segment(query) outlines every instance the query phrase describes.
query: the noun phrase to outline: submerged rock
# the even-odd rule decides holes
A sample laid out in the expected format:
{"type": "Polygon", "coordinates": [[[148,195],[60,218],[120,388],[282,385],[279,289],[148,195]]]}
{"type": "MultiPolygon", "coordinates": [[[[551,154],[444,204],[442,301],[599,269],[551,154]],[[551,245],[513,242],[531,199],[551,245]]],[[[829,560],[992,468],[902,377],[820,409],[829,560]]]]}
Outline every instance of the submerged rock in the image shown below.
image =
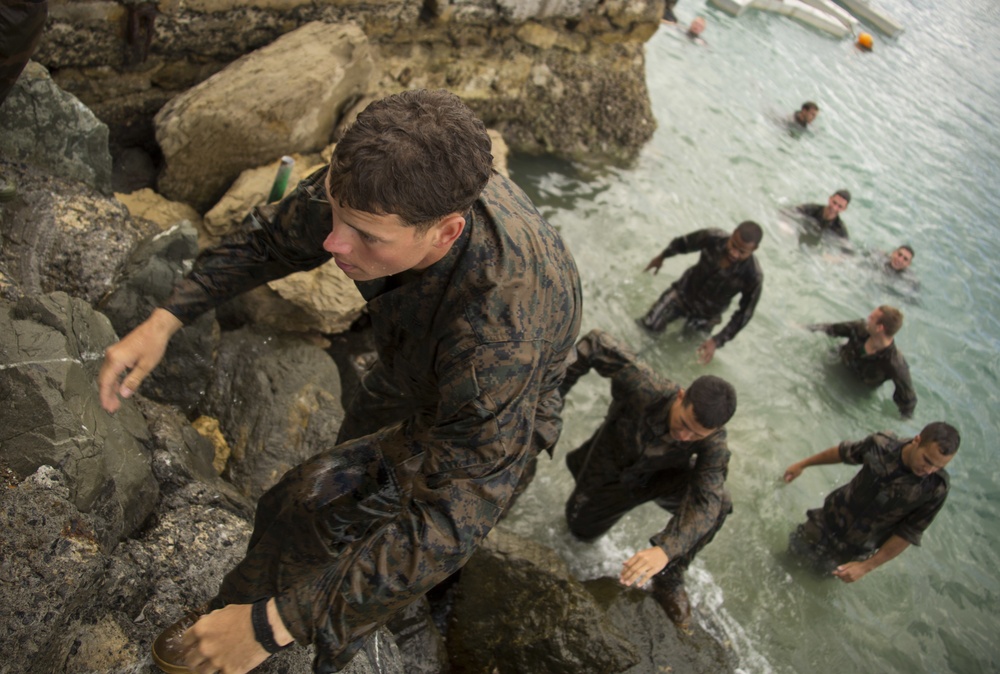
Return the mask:
{"type": "Polygon", "coordinates": [[[576,674],[580,672],[623,672],[639,662],[640,655],[626,635],[606,619],[593,598],[571,574],[565,564],[554,551],[540,544],[495,528],[463,569],[448,634],[448,645],[453,671],[474,674],[576,674]]]}

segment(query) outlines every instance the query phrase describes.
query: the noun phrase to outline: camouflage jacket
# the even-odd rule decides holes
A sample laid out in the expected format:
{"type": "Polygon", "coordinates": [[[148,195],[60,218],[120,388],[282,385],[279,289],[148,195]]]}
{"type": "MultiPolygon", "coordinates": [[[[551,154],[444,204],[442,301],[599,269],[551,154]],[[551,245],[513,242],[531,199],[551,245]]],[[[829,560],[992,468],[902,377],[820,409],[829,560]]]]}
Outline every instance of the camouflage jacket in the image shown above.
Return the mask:
{"type": "Polygon", "coordinates": [[[824,220],[823,217],[825,206],[821,204],[803,204],[796,207],[797,211],[813,220],[822,232],[829,232],[844,239],[849,238],[847,229],[839,215],[835,216],[833,220],[824,220]]]}
{"type": "Polygon", "coordinates": [[[892,380],[895,386],[893,399],[903,417],[908,418],[912,416],[917,403],[917,397],[911,381],[908,365],[902,354],[897,349],[894,343],[873,354],[866,354],[864,345],[869,336],[865,322],[857,321],[817,325],[812,327],[833,337],[846,337],[848,341],[839,348],[841,362],[852,371],[867,385],[876,387],[888,380],[892,380]]]}
{"type": "Polygon", "coordinates": [[[713,337],[718,348],[731,340],[751,319],[762,292],[763,274],[755,255],[724,268],[719,264],[726,255],[726,244],[730,235],[719,229],[702,229],[672,240],[662,254],[664,258],[699,251],[701,252],[698,262],[687,270],[672,286],[677,290],[688,315],[700,318],[719,318],[738,292],[741,296],[739,306],[726,326],[713,337]]]}
{"type": "Polygon", "coordinates": [[[901,461],[901,449],[910,439],[899,440],[894,434],[882,432],[873,434],[857,442],[844,441],[838,449],[844,463],[863,466],[851,481],[828,495],[822,508],[808,511],[808,516],[824,533],[839,552],[854,556],[865,556],[880,547],[894,534],[914,545],[920,545],[922,535],[944,504],[949,488],[949,475],[944,469],[922,478],[911,472],[901,461]]]}
{"type": "MultiPolygon", "coordinates": [[[[560,432],[558,387],[579,328],[582,297],[575,263],[558,235],[514,184],[495,173],[466,219],[466,228],[443,259],[421,272],[356,284],[368,303],[378,355],[349,407],[340,440],[364,437],[349,446],[364,450],[359,457],[375,457],[366,486],[319,508],[272,500],[271,510],[297,508],[315,521],[302,528],[285,525],[284,545],[265,546],[281,555],[281,564],[271,577],[280,614],[298,641],[317,645],[317,672],[344,665],[368,634],[395,612],[459,568],[495,523],[517,484],[522,468],[539,450],[552,448],[560,432]],[[340,544],[332,533],[352,521],[352,552],[326,555],[340,544]],[[317,561],[301,561],[313,549],[317,561]]],[[[290,272],[317,266],[330,257],[320,246],[331,228],[330,210],[322,191],[323,170],[307,179],[275,208],[258,209],[249,216],[255,226],[241,237],[199,257],[193,271],[164,307],[184,319],[236,293],[290,272]]],[[[348,465],[337,449],[286,475],[279,487],[292,501],[324,499],[325,486],[338,482],[329,467],[348,465]]]]}
{"type": "MultiPolygon", "coordinates": [[[[648,492],[650,486],[660,482],[667,490],[674,487],[678,473],[685,476],[685,492],[682,504],[660,532],[650,538],[651,544],[661,547],[670,559],[684,557],[715,526],[726,499],[724,488],[730,456],[724,427],[703,440],[691,442],[674,441],[669,435],[669,410],[681,388],[655,372],[618,341],[605,333],[595,330],[583,338],[577,347],[577,359],[569,368],[562,390],[566,390],[591,368],[611,381],[612,400],[604,423],[581,449],[587,451],[588,473],[605,482],[627,482],[635,485],[637,491],[648,492]]],[[[666,491],[657,494],[653,487],[653,499],[667,495],[666,491]]],[[[577,485],[585,490],[587,482],[581,481],[577,485]]]]}

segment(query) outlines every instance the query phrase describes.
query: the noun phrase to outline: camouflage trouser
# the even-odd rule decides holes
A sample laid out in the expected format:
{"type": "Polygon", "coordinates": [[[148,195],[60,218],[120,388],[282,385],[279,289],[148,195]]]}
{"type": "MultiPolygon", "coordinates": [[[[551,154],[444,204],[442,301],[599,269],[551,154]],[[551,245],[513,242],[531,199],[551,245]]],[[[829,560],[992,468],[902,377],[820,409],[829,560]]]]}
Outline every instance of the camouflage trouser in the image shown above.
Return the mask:
{"type": "Polygon", "coordinates": [[[0,106],[5,99],[36,48],[47,17],[47,0],[1,0],[0,5],[0,106]]]}
{"type": "Polygon", "coordinates": [[[805,523],[799,525],[789,536],[789,552],[801,559],[811,568],[818,573],[828,575],[840,565],[850,561],[867,559],[874,551],[848,550],[826,535],[817,524],[808,519],[805,523]]]}
{"type": "MultiPolygon", "coordinates": [[[[567,462],[578,481],[566,505],[565,512],[570,531],[577,537],[584,540],[593,540],[604,534],[628,512],[641,504],[652,501],[672,514],[676,514],[688,490],[689,476],[687,471],[674,471],[669,477],[661,474],[644,485],[628,484],[621,481],[609,482],[601,476],[593,484],[581,474],[584,451],[578,450],[567,456],[567,462]]],[[[707,531],[686,554],[670,559],[662,574],[682,574],[694,558],[716,535],[733,509],[729,494],[725,493],[724,501],[718,514],[707,531]]],[[[598,469],[595,473],[604,473],[598,469]]]]}
{"type": "Polygon", "coordinates": [[[662,332],[668,324],[682,317],[687,317],[685,329],[693,331],[709,331],[716,325],[721,322],[721,316],[703,317],[690,316],[681,299],[678,291],[674,288],[668,288],[650,308],[644,317],[639,320],[640,324],[647,329],[654,332],[662,332]]]}

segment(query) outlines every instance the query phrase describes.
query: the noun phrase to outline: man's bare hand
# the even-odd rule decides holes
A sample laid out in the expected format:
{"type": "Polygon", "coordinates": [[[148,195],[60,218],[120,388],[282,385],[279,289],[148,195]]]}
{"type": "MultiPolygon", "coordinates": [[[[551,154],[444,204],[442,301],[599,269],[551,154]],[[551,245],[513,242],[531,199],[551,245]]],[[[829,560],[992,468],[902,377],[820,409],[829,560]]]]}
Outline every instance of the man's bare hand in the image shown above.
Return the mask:
{"type": "Polygon", "coordinates": [[[833,570],[832,574],[841,580],[846,583],[851,583],[859,580],[868,573],[870,569],[865,561],[853,561],[839,566],[833,570]]]}
{"type": "Polygon", "coordinates": [[[256,641],[251,620],[252,604],[230,605],[201,617],[183,636],[182,641],[186,654],[185,663],[191,670],[200,674],[213,674],[218,671],[227,674],[242,674],[251,670],[268,658],[269,653],[256,641]]]}
{"type": "Polygon", "coordinates": [[[786,468],[783,478],[786,483],[790,483],[791,482],[802,474],[804,467],[799,463],[795,463],[786,468]]]}
{"type": "Polygon", "coordinates": [[[98,376],[98,382],[102,407],[110,413],[116,412],[120,405],[119,395],[124,398],[129,398],[137,389],[148,373],[154,369],[163,357],[168,343],[173,334],[182,327],[181,321],[168,311],[158,308],[153,312],[149,318],[129,333],[120,341],[106,349],[105,358],[98,376]]]}
{"type": "Polygon", "coordinates": [[[714,338],[709,338],[700,345],[697,350],[698,362],[703,365],[710,363],[713,357],[717,347],[714,338]]]}
{"type": "MultiPolygon", "coordinates": [[[[182,636],[182,643],[185,648],[187,666],[200,674],[210,674],[217,672],[224,674],[243,674],[255,668],[269,657],[269,653],[256,641],[251,616],[252,604],[228,605],[204,616],[182,636]]],[[[268,617],[276,642],[283,647],[293,640],[282,622],[275,606],[275,602],[272,598],[268,603],[268,617]]]]}
{"type": "Polygon", "coordinates": [[[648,264],[643,271],[648,271],[652,268],[654,275],[657,274],[661,267],[664,260],[664,258],[662,255],[658,255],[651,260],[648,264]]]}
{"type": "Polygon", "coordinates": [[[638,552],[625,562],[619,580],[624,586],[641,586],[656,574],[663,570],[669,561],[667,554],[658,545],[638,552]]]}

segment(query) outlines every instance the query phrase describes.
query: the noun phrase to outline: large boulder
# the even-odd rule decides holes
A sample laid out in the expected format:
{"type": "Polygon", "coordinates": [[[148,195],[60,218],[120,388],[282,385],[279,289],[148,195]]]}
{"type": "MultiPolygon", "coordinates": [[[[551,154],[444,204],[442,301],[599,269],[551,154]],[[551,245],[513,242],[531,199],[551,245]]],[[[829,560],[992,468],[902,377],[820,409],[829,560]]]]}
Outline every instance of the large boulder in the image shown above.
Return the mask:
{"type": "MultiPolygon", "coordinates": [[[[124,336],[148,317],[152,311],[169,297],[175,284],[185,276],[198,252],[198,233],[189,221],[182,221],[169,229],[143,240],[129,258],[118,278],[115,289],[100,302],[99,308],[111,321],[118,335],[124,336]]],[[[162,361],[144,380],[141,389],[142,394],[159,401],[175,404],[188,414],[195,411],[211,379],[219,333],[213,312],[209,311],[176,333],[170,341],[162,361]]]]}
{"type": "Polygon", "coordinates": [[[269,45],[242,58],[164,106],[156,116],[156,136],[167,164],[159,183],[159,191],[167,196],[190,204],[200,211],[208,210],[242,171],[289,153],[317,151],[327,145],[340,115],[351,100],[365,93],[374,67],[367,39],[357,26],[313,22],[285,35],[269,45]]]}
{"type": "Polygon", "coordinates": [[[105,194],[111,194],[112,161],[108,146],[108,127],[74,96],[60,89],[53,81],[45,67],[30,61],[0,108],[0,156],[11,162],[25,162],[56,178],[81,182],[105,194]]]}
{"type": "Polygon", "coordinates": [[[142,444],[148,437],[147,426],[133,405],[126,404],[113,418],[100,407],[96,378],[103,350],[115,340],[109,321],[82,301],[60,292],[45,296],[24,298],[15,305],[0,300],[0,415],[0,459],[20,475],[30,475],[43,465],[58,468],[71,500],[80,512],[91,514],[96,538],[107,549],[112,548],[118,539],[135,531],[151,512],[157,500],[158,488],[152,473],[149,452],[142,444]]]}
{"type": "Polygon", "coordinates": [[[449,655],[454,670],[470,674],[576,674],[580,672],[623,672],[639,662],[640,655],[628,638],[607,620],[593,598],[570,573],[565,563],[550,548],[498,528],[494,529],[462,570],[448,634],[449,655]]]}
{"type": "Polygon", "coordinates": [[[205,413],[217,419],[232,451],[225,475],[244,494],[255,500],[277,482],[284,473],[319,451],[333,447],[343,418],[339,376],[335,363],[325,351],[306,340],[295,336],[266,333],[245,328],[224,334],[219,348],[214,378],[206,395],[203,408],[205,413]]]}
{"type": "Polygon", "coordinates": [[[112,197],[106,196],[79,182],[51,176],[37,169],[6,165],[1,169],[18,184],[18,195],[14,200],[1,206],[3,216],[0,220],[0,265],[22,294],[37,294],[61,291],[95,304],[111,289],[116,275],[138,241],[155,230],[151,224],[133,221],[124,206],[112,197]]]}

